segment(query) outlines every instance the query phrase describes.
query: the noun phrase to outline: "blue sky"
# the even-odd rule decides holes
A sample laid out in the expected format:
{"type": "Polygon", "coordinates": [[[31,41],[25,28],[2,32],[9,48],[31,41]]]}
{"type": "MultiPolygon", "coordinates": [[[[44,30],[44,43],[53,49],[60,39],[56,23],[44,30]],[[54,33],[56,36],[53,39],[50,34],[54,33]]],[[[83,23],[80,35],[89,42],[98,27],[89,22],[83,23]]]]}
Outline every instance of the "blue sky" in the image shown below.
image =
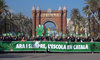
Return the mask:
{"type": "Polygon", "coordinates": [[[7,5],[10,7],[11,12],[16,13],[22,12],[23,14],[27,16],[32,17],[32,7],[34,4],[36,8],[39,4],[41,10],[48,10],[46,9],[51,8],[53,10],[58,10],[59,6],[62,6],[62,9],[65,5],[67,7],[68,13],[67,12],[68,16],[67,14],[68,17],[66,18],[70,18],[71,10],[74,8],[78,8],[82,15],[84,15],[82,9],[85,5],[85,0],[6,0],[7,5]]]}

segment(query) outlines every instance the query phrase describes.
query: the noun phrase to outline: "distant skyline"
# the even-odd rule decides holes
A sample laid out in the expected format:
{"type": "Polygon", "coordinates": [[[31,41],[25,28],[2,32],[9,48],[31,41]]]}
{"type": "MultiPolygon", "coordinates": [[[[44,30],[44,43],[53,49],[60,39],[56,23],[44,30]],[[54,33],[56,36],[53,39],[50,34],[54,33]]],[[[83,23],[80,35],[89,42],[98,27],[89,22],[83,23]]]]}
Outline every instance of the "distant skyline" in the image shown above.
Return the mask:
{"type": "Polygon", "coordinates": [[[67,18],[70,18],[71,10],[74,8],[78,8],[80,12],[82,15],[83,17],[84,15],[82,9],[85,5],[85,0],[5,0],[7,4],[10,8],[10,11],[14,13],[20,13],[20,12],[27,16],[32,18],[32,8],[34,4],[35,8],[37,8],[37,6],[40,6],[40,9],[43,10],[48,10],[49,7],[51,10],[58,10],[59,6],[61,6],[63,8],[65,5],[68,11],[67,16],[67,18]]]}

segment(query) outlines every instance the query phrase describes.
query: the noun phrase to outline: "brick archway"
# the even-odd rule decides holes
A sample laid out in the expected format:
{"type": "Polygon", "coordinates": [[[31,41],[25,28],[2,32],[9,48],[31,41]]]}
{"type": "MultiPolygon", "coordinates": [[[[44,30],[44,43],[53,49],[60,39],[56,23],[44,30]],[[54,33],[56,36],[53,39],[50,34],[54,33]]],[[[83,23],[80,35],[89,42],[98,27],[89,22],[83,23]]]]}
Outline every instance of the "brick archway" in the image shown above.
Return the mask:
{"type": "Polygon", "coordinates": [[[45,20],[40,23],[43,25],[46,23],[49,22],[55,23],[53,24],[57,27],[55,28],[58,29],[58,25],[55,20],[45,20]]]}
{"type": "Polygon", "coordinates": [[[33,30],[32,30],[34,35],[36,36],[36,30],[35,32],[36,26],[40,25],[38,24],[43,25],[45,22],[50,21],[56,24],[56,28],[58,29],[58,32],[62,32],[64,35],[66,33],[66,29],[67,23],[66,19],[67,15],[67,11],[64,6],[64,10],[63,11],[60,7],[59,10],[55,10],[57,11],[53,10],[53,11],[49,10],[45,11],[41,10],[40,9],[38,6],[36,11],[34,6],[32,10],[32,11],[33,23],[32,21],[33,24],[33,28],[32,26],[33,30]]]}

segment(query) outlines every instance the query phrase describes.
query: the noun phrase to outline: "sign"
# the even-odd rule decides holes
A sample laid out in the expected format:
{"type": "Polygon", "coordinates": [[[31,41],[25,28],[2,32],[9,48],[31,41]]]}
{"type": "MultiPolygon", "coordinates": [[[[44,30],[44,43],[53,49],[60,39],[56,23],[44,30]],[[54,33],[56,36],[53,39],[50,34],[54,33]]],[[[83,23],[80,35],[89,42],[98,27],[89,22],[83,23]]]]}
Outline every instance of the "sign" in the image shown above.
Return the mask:
{"type": "Polygon", "coordinates": [[[25,42],[17,41],[15,42],[0,42],[0,51],[12,51],[10,50],[17,51],[47,51],[47,46],[46,48],[47,44],[48,43],[38,41],[34,42],[34,41],[29,42],[27,41],[28,42],[23,41],[25,42]]]}
{"type": "Polygon", "coordinates": [[[11,42],[0,42],[0,51],[43,51],[47,52],[45,51],[54,52],[100,52],[100,43],[98,42],[82,42],[84,43],[76,42],[78,43],[72,42],[51,42],[47,41],[49,42],[44,41],[46,42],[40,41],[27,41],[21,42],[23,41],[18,41],[14,42],[15,41],[11,42]]]}
{"type": "Polygon", "coordinates": [[[41,17],[58,17],[62,15],[58,13],[57,13],[43,13],[42,12],[41,17]]]}
{"type": "Polygon", "coordinates": [[[39,25],[39,27],[36,27],[37,34],[38,36],[42,36],[44,31],[44,26],[43,25],[39,25]]]}

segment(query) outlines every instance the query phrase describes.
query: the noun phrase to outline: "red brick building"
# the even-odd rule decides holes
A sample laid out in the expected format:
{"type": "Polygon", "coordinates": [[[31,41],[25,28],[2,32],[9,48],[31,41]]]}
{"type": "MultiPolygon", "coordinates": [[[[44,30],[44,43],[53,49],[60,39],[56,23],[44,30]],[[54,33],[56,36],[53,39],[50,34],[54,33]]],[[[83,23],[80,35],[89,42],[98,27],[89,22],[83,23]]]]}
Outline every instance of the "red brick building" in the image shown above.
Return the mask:
{"type": "Polygon", "coordinates": [[[66,33],[67,21],[66,17],[67,19],[67,11],[65,5],[63,9],[63,11],[61,7],[59,7],[59,10],[53,10],[53,11],[50,9],[49,9],[46,11],[40,10],[40,8],[38,5],[36,10],[34,6],[33,5],[32,11],[33,25],[32,29],[33,27],[33,33],[36,37],[36,29],[35,31],[37,25],[38,27],[39,23],[40,25],[44,25],[46,22],[50,21],[54,23],[55,23],[56,27],[56,30],[57,28],[58,32],[62,32],[64,35],[66,33]]]}

